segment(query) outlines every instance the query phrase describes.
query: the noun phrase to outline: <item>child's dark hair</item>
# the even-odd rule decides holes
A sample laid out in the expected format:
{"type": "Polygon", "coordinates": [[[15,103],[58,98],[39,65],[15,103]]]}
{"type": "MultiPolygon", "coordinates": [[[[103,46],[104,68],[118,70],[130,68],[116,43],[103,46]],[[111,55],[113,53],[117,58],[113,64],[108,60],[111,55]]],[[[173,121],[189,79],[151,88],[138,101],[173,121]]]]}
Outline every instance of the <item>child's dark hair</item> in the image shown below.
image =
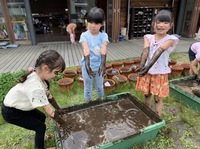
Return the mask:
{"type": "MultiPolygon", "coordinates": [[[[89,13],[87,15],[87,22],[99,24],[99,23],[102,24],[104,23],[105,17],[104,11],[100,8],[94,7],[89,11],[89,13]]],[[[102,31],[102,28],[99,30],[102,31]]]]}
{"type": "Polygon", "coordinates": [[[168,10],[160,10],[156,16],[155,15],[154,21],[165,22],[171,22],[169,23],[173,22],[172,19],[172,13],[168,10]]]}
{"type": "MultiPolygon", "coordinates": [[[[26,80],[28,75],[37,69],[44,65],[48,65],[48,66],[51,72],[54,69],[59,68],[61,72],[65,70],[65,64],[64,60],[60,54],[54,50],[48,50],[43,52],[42,52],[36,61],[34,70],[31,71],[27,73],[22,76],[21,77],[19,80],[20,83],[22,83],[26,80]]],[[[47,80],[46,82],[48,83],[47,80]]]]}

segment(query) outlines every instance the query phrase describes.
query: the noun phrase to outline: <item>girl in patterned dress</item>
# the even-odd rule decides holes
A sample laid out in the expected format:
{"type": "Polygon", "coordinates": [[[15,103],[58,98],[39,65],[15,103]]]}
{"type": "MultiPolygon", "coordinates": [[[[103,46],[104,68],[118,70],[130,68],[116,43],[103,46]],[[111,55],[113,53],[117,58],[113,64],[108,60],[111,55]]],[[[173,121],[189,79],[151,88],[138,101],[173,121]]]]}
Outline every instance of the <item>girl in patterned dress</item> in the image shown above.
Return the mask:
{"type": "Polygon", "coordinates": [[[155,112],[160,116],[161,116],[163,107],[162,98],[167,97],[169,94],[169,87],[168,74],[171,73],[171,69],[168,65],[169,57],[170,53],[174,50],[179,40],[178,38],[173,35],[170,35],[166,33],[169,31],[173,24],[172,19],[171,12],[167,10],[162,10],[158,12],[158,13],[155,17],[152,25],[154,30],[155,34],[152,35],[148,34],[144,36],[144,47],[143,51],[141,55],[141,61],[140,66],[135,70],[138,71],[139,76],[137,81],[136,88],[137,91],[141,91],[145,96],[145,104],[149,107],[151,107],[151,98],[152,94],[154,96],[155,106],[155,112]]]}

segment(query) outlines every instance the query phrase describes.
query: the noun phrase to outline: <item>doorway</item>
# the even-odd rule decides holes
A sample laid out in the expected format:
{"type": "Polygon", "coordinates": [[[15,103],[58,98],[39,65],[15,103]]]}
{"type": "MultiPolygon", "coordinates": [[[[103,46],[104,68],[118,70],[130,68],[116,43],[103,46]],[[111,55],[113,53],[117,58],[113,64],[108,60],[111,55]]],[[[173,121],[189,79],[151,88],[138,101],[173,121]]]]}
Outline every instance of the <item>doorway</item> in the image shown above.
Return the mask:
{"type": "Polygon", "coordinates": [[[30,4],[31,10],[32,11],[33,23],[35,31],[36,39],[37,43],[44,42],[66,41],[69,41],[69,36],[66,31],[66,26],[69,22],[68,13],[68,9],[67,0],[59,0],[59,2],[57,2],[53,0],[30,0],[30,4]]]}
{"type": "Polygon", "coordinates": [[[59,0],[59,3],[54,0],[30,0],[30,5],[33,19],[36,38],[36,43],[45,42],[66,41],[70,41],[69,35],[66,31],[66,25],[72,22],[77,24],[76,33],[76,40],[79,40],[80,36],[82,32],[86,31],[86,22],[85,24],[86,17],[86,13],[93,7],[99,7],[103,9],[105,13],[107,23],[105,25],[106,31],[111,39],[111,41],[115,41],[114,42],[118,41],[119,31],[119,25],[115,26],[115,28],[112,28],[112,26],[117,23],[113,22],[119,22],[119,16],[120,12],[118,10],[117,13],[114,13],[111,15],[118,19],[109,18],[108,13],[109,12],[113,12],[114,9],[119,10],[120,8],[120,0],[114,1],[115,0],[110,0],[110,2],[113,6],[112,8],[108,7],[108,5],[107,1],[103,1],[97,0],[94,1],[90,0],[59,0]],[[110,26],[112,29],[113,30],[108,30],[108,26],[110,26]],[[110,20],[112,23],[110,24],[109,25],[110,20]],[[112,34],[115,33],[114,35],[112,34]]]}

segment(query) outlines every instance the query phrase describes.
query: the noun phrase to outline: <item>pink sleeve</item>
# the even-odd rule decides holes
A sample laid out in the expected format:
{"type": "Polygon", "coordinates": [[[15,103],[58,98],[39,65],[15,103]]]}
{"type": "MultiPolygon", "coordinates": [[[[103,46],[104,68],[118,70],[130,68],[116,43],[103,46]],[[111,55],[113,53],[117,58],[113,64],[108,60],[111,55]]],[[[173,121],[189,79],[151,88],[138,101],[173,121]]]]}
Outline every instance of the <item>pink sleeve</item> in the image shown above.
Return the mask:
{"type": "Polygon", "coordinates": [[[153,36],[153,35],[148,34],[143,36],[146,37],[148,40],[150,44],[153,36]]]}
{"type": "Polygon", "coordinates": [[[179,40],[176,36],[172,35],[170,35],[170,39],[174,40],[173,48],[175,48],[179,41],[179,40]]]}

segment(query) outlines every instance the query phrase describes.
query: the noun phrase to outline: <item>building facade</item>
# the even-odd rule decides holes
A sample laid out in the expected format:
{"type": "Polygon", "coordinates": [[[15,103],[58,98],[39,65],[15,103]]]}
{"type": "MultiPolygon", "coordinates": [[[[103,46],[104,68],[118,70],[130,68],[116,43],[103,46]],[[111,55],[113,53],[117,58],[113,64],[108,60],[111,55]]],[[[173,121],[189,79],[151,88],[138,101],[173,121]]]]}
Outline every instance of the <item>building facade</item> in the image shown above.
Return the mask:
{"type": "Polygon", "coordinates": [[[81,33],[86,30],[86,17],[87,13],[91,8],[96,6],[101,8],[105,11],[106,20],[104,25],[104,29],[108,34],[111,42],[119,42],[119,34],[125,35],[127,39],[131,39],[141,37],[145,34],[151,33],[151,21],[157,12],[162,9],[168,9],[173,13],[174,19],[174,26],[170,32],[174,34],[178,34],[184,37],[193,38],[198,31],[200,23],[199,19],[200,5],[200,0],[59,0],[59,2],[52,0],[0,0],[0,41],[10,41],[11,43],[30,44],[34,45],[38,43],[43,42],[65,41],[69,40],[69,36],[66,30],[66,25],[71,22],[77,23],[76,35],[77,41],[81,33]]]}

